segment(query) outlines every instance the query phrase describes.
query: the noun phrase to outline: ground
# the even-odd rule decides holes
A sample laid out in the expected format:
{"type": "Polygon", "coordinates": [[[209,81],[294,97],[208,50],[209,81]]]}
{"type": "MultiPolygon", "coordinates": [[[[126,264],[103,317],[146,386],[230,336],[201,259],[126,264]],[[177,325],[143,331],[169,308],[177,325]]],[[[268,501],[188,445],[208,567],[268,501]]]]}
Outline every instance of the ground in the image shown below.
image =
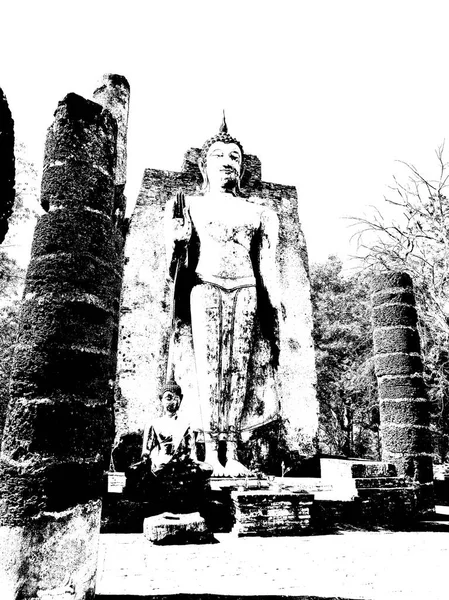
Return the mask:
{"type": "MultiPolygon", "coordinates": [[[[163,598],[174,595],[201,597],[207,594],[215,597],[244,596],[283,596],[307,599],[371,600],[416,599],[448,600],[447,567],[449,563],[449,522],[423,527],[418,531],[397,532],[383,531],[346,531],[330,535],[266,538],[238,538],[230,534],[214,534],[218,544],[155,547],[139,534],[103,534],[101,539],[97,600],[108,600],[119,597],[142,596],[163,598]]],[[[448,519],[449,507],[438,507],[442,519],[448,519]]]]}

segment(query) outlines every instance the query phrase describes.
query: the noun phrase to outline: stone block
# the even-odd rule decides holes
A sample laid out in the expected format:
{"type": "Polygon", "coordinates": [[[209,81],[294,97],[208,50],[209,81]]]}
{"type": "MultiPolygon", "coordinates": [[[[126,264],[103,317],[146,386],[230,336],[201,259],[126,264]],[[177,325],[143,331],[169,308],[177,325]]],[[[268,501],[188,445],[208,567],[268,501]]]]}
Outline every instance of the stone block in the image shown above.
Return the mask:
{"type": "Polygon", "coordinates": [[[380,354],[376,355],[374,360],[375,366],[375,370],[377,377],[382,377],[386,375],[390,376],[397,375],[411,375],[416,373],[421,374],[423,369],[422,358],[418,355],[412,355],[405,353],[390,353],[388,354],[380,354]]]}
{"type": "Polygon", "coordinates": [[[398,477],[371,477],[355,478],[354,481],[357,490],[378,488],[379,489],[402,488],[408,485],[404,478],[398,477]]]}
{"type": "Polygon", "coordinates": [[[310,525],[310,511],[313,500],[313,495],[305,493],[299,493],[284,491],[258,490],[249,491],[234,491],[230,493],[235,509],[235,524],[232,531],[239,536],[256,535],[262,536],[295,535],[307,532],[310,525]]]}
{"type": "Polygon", "coordinates": [[[394,423],[402,425],[416,425],[429,426],[430,422],[430,413],[431,405],[429,401],[425,400],[419,400],[405,399],[393,400],[383,399],[380,402],[381,417],[383,424],[394,423]]]}
{"type": "Polygon", "coordinates": [[[67,346],[74,345],[99,352],[108,353],[111,347],[113,331],[114,318],[110,310],[106,310],[97,303],[77,300],[76,295],[71,302],[70,297],[63,303],[56,297],[47,298],[45,302],[24,302],[21,317],[21,331],[28,331],[28,342],[38,344],[45,342],[47,344],[55,344],[60,343],[67,346]]]}
{"type": "Polygon", "coordinates": [[[45,207],[78,209],[86,207],[102,212],[107,215],[112,216],[114,204],[114,180],[112,174],[105,173],[92,164],[85,164],[72,161],[48,167],[43,173],[41,192],[41,204],[45,207]]]}
{"type": "Polygon", "coordinates": [[[416,329],[409,327],[395,326],[395,327],[384,329],[375,329],[373,333],[374,352],[375,354],[390,353],[420,353],[420,342],[419,335],[416,329]]]}
{"type": "Polygon", "coordinates": [[[183,514],[175,514],[166,512],[159,515],[149,517],[144,520],[143,533],[147,539],[155,544],[172,544],[195,543],[201,542],[206,540],[208,536],[208,532],[204,518],[200,516],[199,512],[183,514]]]}
{"type": "Polygon", "coordinates": [[[390,424],[381,424],[381,435],[382,443],[389,451],[404,455],[425,452],[431,452],[432,448],[431,439],[431,433],[429,428],[417,426],[401,426],[390,424]]]}
{"type": "Polygon", "coordinates": [[[88,254],[106,261],[116,262],[118,254],[117,245],[111,231],[111,223],[109,218],[103,214],[82,209],[76,209],[52,211],[41,216],[37,222],[34,234],[32,252],[34,259],[48,254],[67,253],[88,254]]]}
{"type": "MultiPolygon", "coordinates": [[[[22,447],[31,454],[38,453],[43,456],[56,456],[60,458],[82,458],[88,456],[94,456],[102,452],[108,432],[110,437],[112,430],[112,407],[100,402],[91,404],[58,396],[58,400],[44,399],[19,399],[15,401],[10,410],[9,419],[15,426],[15,437],[19,438],[22,447]]],[[[5,431],[4,448],[6,452],[10,444],[10,434],[5,431]]]]}
{"type": "MultiPolygon", "coordinates": [[[[21,457],[26,459],[21,464],[11,459],[10,447],[5,447],[0,462],[0,492],[2,500],[0,504],[0,526],[7,525],[14,527],[24,525],[33,526],[33,522],[46,512],[59,512],[69,510],[79,504],[88,503],[92,498],[96,501],[101,498],[103,474],[105,467],[104,461],[99,457],[85,457],[83,461],[76,457],[46,457],[42,460],[36,460],[36,456],[19,447],[21,451],[21,457]]],[[[16,450],[13,456],[18,456],[20,452],[16,450]]]]}
{"type": "Polygon", "coordinates": [[[373,326],[376,327],[407,326],[416,326],[417,318],[416,308],[412,305],[400,304],[387,304],[373,307],[373,326]]]}
{"type": "Polygon", "coordinates": [[[354,462],[351,466],[352,478],[388,477],[394,477],[398,474],[394,464],[386,462],[354,462]]]}
{"type": "Polygon", "coordinates": [[[14,357],[14,378],[11,382],[11,394],[16,397],[24,395],[35,395],[45,397],[51,397],[58,395],[72,397],[101,399],[105,402],[111,402],[113,394],[109,381],[114,376],[111,355],[84,348],[70,347],[64,347],[59,344],[49,344],[37,346],[26,343],[21,344],[19,339],[19,343],[16,347],[14,357]]]}
{"type": "Polygon", "coordinates": [[[411,399],[422,398],[422,399],[426,398],[426,389],[422,376],[409,377],[400,376],[398,375],[380,379],[378,383],[379,397],[382,399],[388,399],[407,398],[411,399]]]}
{"type": "Polygon", "coordinates": [[[412,280],[408,273],[396,271],[392,271],[375,275],[372,279],[371,287],[372,293],[383,292],[389,288],[413,288],[412,280]]]}
{"type": "Polygon", "coordinates": [[[391,489],[363,489],[359,490],[359,496],[361,501],[360,510],[360,521],[368,526],[386,526],[394,529],[409,528],[418,518],[416,491],[413,486],[391,489]]]}
{"type": "Polygon", "coordinates": [[[114,117],[99,104],[71,92],[59,103],[55,113],[55,120],[48,130],[47,134],[44,159],[44,169],[53,164],[73,160],[88,164],[93,163],[106,172],[112,175],[116,164],[116,147],[117,125],[114,117]]]}
{"type": "Polygon", "coordinates": [[[344,479],[349,479],[369,477],[387,477],[396,476],[396,469],[394,465],[387,462],[346,459],[320,459],[321,471],[321,478],[326,481],[341,481],[344,479]]]}
{"type": "Polygon", "coordinates": [[[397,288],[393,289],[388,289],[379,291],[373,294],[372,299],[372,304],[376,307],[384,304],[393,303],[399,303],[411,305],[415,306],[415,297],[413,291],[409,289],[405,288],[397,288]]]}
{"type": "Polygon", "coordinates": [[[44,294],[54,294],[60,297],[69,294],[91,294],[107,304],[118,309],[119,302],[118,296],[120,289],[120,274],[116,264],[109,264],[86,253],[70,254],[61,253],[47,255],[35,259],[33,256],[28,269],[25,287],[25,299],[30,294],[36,294],[39,298],[44,294]]]}

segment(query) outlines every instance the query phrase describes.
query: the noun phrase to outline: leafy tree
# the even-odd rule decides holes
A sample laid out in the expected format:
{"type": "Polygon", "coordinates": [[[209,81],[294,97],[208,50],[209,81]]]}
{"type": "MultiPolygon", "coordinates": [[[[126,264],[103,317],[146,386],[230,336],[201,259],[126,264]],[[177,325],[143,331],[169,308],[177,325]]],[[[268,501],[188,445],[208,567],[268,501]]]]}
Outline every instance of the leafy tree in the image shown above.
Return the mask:
{"type": "Polygon", "coordinates": [[[317,394],[320,407],[320,443],[323,453],[357,457],[378,457],[379,446],[377,429],[378,415],[377,390],[373,367],[371,321],[369,289],[365,280],[355,276],[345,277],[342,273],[342,262],[336,257],[331,255],[325,263],[312,265],[311,274],[312,301],[314,312],[314,339],[316,354],[317,380],[317,394]]]}
{"type": "Polygon", "coordinates": [[[385,197],[385,211],[377,210],[371,218],[355,219],[359,247],[363,252],[364,267],[368,270],[400,270],[408,272],[413,279],[418,311],[423,360],[425,369],[424,373],[433,407],[433,418],[432,425],[434,430],[435,450],[441,460],[445,460],[449,452],[449,201],[447,196],[449,184],[449,165],[444,159],[444,146],[436,150],[437,170],[434,178],[426,178],[411,164],[403,163],[407,173],[405,181],[395,180],[390,189],[389,197],[385,197]]]}

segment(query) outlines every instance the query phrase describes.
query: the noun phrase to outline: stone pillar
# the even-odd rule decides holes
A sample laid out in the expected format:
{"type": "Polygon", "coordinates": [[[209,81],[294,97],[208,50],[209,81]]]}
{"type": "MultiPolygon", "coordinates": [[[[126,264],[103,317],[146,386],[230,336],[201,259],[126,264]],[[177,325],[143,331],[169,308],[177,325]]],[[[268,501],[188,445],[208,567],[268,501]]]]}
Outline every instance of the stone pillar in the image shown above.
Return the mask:
{"type": "MultiPolygon", "coordinates": [[[[92,98],[106,109],[110,111],[117,123],[117,156],[115,174],[115,189],[113,215],[113,219],[116,228],[118,245],[116,250],[120,249],[120,255],[117,267],[120,275],[120,281],[123,281],[124,253],[126,230],[125,218],[126,204],[126,198],[124,194],[127,174],[126,168],[127,164],[127,136],[130,93],[130,87],[126,78],[116,74],[104,74],[92,98]]],[[[120,314],[118,310],[115,314],[114,329],[114,337],[112,343],[112,349],[114,357],[114,374],[117,369],[117,357],[120,314]]],[[[115,393],[115,411],[117,415],[117,407],[121,402],[121,393],[115,393]]]]}
{"type": "Polygon", "coordinates": [[[374,277],[372,284],[373,325],[375,365],[376,374],[378,381],[380,405],[380,426],[382,445],[382,460],[396,464],[399,475],[407,477],[418,484],[418,499],[421,510],[429,510],[433,508],[433,484],[432,447],[430,427],[430,403],[427,396],[423,378],[423,367],[420,352],[420,342],[417,327],[417,316],[412,281],[408,273],[388,272],[374,277]]]}
{"type": "Polygon", "coordinates": [[[7,100],[1,88],[0,89],[0,243],[3,242],[8,230],[8,220],[12,213],[15,197],[15,168],[14,145],[14,124],[8,104],[7,100]]]}
{"type": "Polygon", "coordinates": [[[105,74],[102,78],[93,95],[93,99],[105,108],[109,110],[117,122],[117,157],[115,175],[115,182],[116,188],[115,195],[114,218],[119,227],[123,226],[126,204],[126,200],[124,194],[124,190],[126,182],[127,152],[127,140],[130,88],[129,84],[124,76],[113,74],[105,74]]]}
{"type": "Polygon", "coordinates": [[[11,401],[4,433],[0,463],[0,585],[2,599],[57,597],[80,599],[94,598],[104,469],[107,469],[113,432],[113,383],[115,366],[114,344],[121,285],[122,233],[117,231],[114,218],[117,126],[114,117],[96,103],[70,93],[57,107],[54,124],[48,129],[40,201],[47,212],[37,223],[33,242],[32,255],[26,278],[23,305],[11,381],[11,401]]]}

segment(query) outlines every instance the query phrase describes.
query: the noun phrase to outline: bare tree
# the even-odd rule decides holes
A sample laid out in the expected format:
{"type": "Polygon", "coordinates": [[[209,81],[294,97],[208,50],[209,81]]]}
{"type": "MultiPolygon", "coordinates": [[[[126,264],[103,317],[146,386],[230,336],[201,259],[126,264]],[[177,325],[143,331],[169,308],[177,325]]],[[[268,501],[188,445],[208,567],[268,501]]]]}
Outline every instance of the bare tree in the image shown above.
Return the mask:
{"type": "Polygon", "coordinates": [[[390,188],[391,194],[384,198],[390,210],[374,209],[372,217],[353,219],[359,250],[363,256],[363,267],[368,270],[403,270],[410,274],[414,282],[426,378],[430,397],[434,406],[433,425],[435,430],[436,450],[444,461],[449,451],[449,201],[447,196],[449,185],[449,164],[444,159],[444,144],[436,150],[437,168],[436,178],[425,178],[413,164],[403,163],[407,170],[407,176],[404,182],[396,178],[390,188]],[[386,216],[392,212],[397,216],[386,216]]]}

